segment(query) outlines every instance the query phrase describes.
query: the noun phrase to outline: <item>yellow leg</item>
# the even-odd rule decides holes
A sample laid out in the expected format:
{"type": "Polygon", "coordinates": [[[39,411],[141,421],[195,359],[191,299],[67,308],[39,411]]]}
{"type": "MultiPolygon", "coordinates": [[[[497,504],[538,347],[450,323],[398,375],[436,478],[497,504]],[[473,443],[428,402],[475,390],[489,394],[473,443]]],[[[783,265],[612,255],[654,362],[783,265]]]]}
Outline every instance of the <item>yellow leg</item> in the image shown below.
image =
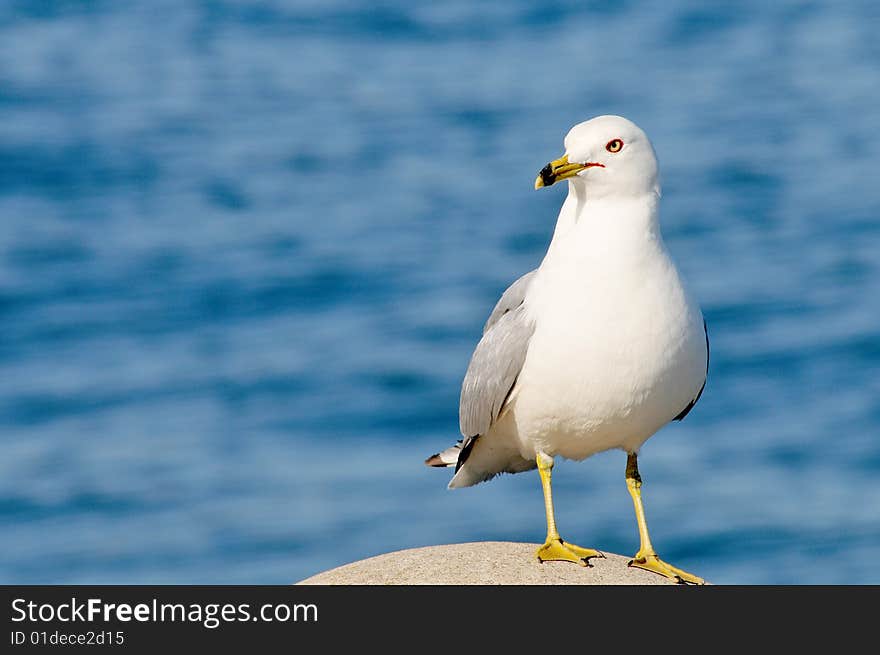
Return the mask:
{"type": "Polygon", "coordinates": [[[547,522],[547,537],[545,543],[536,552],[536,557],[540,562],[549,561],[567,561],[577,563],[584,567],[588,565],[587,560],[592,557],[605,557],[602,553],[593,549],[583,548],[565,542],[561,539],[556,527],[552,498],[551,481],[551,473],[553,466],[553,458],[539,452],[536,459],[543,489],[547,522]]]}
{"type": "Polygon", "coordinates": [[[641,481],[637,464],[637,457],[636,453],[630,453],[627,460],[626,475],[626,480],[629,491],[634,503],[640,538],[640,548],[634,558],[629,562],[629,566],[640,568],[657,573],[680,583],[696,584],[701,585],[706,583],[703,579],[670,565],[659,559],[651,543],[646,522],[644,510],[641,498],[641,481]]]}

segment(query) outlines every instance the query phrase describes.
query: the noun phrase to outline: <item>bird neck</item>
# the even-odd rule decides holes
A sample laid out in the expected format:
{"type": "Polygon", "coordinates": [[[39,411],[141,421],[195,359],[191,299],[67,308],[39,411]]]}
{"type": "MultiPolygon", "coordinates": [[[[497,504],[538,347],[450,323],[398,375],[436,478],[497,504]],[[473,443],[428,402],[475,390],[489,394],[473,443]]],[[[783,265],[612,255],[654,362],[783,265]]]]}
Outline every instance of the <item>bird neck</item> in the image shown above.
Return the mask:
{"type": "Polygon", "coordinates": [[[659,192],[653,191],[638,195],[605,195],[598,197],[589,197],[585,184],[569,184],[569,194],[561,207],[550,248],[551,252],[563,241],[570,242],[573,236],[601,247],[612,247],[615,243],[635,241],[662,241],[659,226],[659,192]]]}

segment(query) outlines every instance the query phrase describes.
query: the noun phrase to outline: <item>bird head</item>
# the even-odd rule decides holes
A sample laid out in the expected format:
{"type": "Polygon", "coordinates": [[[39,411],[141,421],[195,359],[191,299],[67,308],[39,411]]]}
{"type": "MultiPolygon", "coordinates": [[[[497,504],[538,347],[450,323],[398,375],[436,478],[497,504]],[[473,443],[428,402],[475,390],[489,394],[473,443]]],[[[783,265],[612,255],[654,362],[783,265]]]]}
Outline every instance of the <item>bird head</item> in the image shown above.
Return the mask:
{"type": "Polygon", "coordinates": [[[605,115],[574,125],[564,139],[565,155],[547,164],[539,173],[535,182],[536,189],[554,184],[561,180],[566,180],[575,185],[583,185],[591,197],[610,195],[638,195],[651,192],[659,193],[658,174],[658,164],[652,144],[644,132],[632,122],[619,116],[605,115]]]}

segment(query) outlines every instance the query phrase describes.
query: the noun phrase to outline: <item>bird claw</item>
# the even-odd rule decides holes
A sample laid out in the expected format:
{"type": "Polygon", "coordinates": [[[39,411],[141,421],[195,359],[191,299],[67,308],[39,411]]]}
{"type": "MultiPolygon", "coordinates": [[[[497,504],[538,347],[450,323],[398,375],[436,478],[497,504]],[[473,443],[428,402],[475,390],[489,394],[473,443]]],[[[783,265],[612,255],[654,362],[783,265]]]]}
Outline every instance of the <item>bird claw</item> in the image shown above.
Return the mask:
{"type": "Polygon", "coordinates": [[[591,558],[605,558],[604,554],[594,549],[584,548],[564,542],[561,538],[553,538],[546,541],[536,552],[536,557],[540,562],[551,561],[567,561],[575,563],[585,567],[590,565],[588,560],[591,558]]]}
{"type": "Polygon", "coordinates": [[[637,568],[653,572],[673,580],[679,584],[704,585],[706,580],[677,568],[659,559],[657,555],[653,553],[645,554],[638,553],[628,564],[630,567],[637,568]]]}

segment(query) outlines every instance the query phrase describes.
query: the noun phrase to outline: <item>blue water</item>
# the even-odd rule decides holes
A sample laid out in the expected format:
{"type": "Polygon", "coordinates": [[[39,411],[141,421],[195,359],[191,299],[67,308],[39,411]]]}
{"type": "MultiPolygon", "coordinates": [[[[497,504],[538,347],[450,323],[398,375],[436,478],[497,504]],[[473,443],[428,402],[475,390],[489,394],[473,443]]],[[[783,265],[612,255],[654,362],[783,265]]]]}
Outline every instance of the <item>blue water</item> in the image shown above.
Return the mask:
{"type": "MultiPolygon", "coordinates": [[[[496,2],[210,1],[60,2],[21,0],[0,7],[0,583],[286,583],[355,559],[405,547],[474,540],[543,540],[543,504],[536,474],[510,475],[458,493],[445,490],[450,473],[426,468],[421,460],[456,439],[459,384],[487,313],[506,284],[541,261],[565,190],[532,190],[536,171],[559,154],[568,127],[595,114],[623,113],[651,134],[663,168],[663,234],[708,318],[713,356],[707,390],[687,420],[664,428],[642,451],[643,488],[653,539],[662,557],[718,583],[880,583],[880,40],[880,10],[875,3],[750,2],[712,8],[703,3],[496,2]]],[[[580,544],[631,555],[639,545],[621,452],[558,465],[554,478],[560,531],[580,544]]]]}

